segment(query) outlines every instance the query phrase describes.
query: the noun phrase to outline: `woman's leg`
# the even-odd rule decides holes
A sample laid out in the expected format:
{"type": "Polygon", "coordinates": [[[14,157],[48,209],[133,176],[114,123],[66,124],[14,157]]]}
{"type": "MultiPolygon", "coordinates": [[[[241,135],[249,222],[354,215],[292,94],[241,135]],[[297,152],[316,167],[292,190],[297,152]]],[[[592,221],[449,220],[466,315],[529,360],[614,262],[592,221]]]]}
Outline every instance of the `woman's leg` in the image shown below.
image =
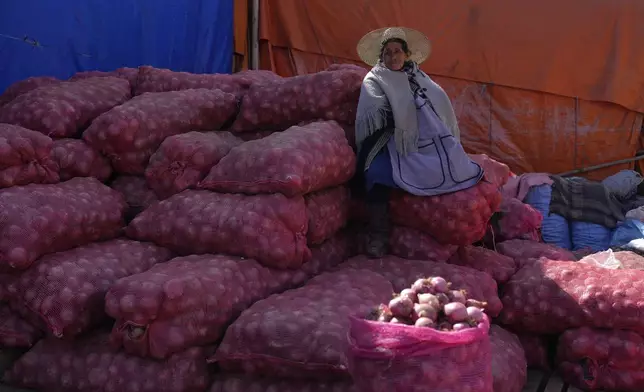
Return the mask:
{"type": "Polygon", "coordinates": [[[367,193],[366,202],[368,217],[367,247],[366,252],[368,256],[376,258],[382,257],[387,254],[388,248],[390,231],[389,210],[388,206],[389,200],[390,188],[380,184],[375,184],[367,193]]]}

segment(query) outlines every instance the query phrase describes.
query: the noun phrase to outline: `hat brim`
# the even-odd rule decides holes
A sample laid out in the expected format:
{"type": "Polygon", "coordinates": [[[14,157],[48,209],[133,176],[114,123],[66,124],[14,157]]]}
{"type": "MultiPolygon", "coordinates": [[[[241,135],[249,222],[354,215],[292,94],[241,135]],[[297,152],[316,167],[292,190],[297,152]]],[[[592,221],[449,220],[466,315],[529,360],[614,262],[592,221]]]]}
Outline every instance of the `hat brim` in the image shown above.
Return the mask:
{"type": "MultiPolygon", "coordinates": [[[[362,37],[357,46],[357,52],[362,61],[371,66],[376,65],[380,60],[380,53],[382,42],[383,34],[389,27],[373,30],[362,37]]],[[[428,58],[431,53],[431,43],[426,35],[417,30],[403,27],[399,27],[405,32],[406,41],[411,52],[410,59],[418,64],[422,63],[428,58]]]]}

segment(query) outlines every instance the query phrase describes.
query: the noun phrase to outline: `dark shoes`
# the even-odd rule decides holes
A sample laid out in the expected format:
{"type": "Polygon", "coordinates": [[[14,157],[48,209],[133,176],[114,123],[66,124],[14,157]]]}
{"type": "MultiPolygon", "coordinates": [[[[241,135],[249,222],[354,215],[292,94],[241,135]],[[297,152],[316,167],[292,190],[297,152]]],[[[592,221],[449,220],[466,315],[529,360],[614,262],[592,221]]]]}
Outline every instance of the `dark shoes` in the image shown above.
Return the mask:
{"type": "Polygon", "coordinates": [[[386,255],[388,251],[390,228],[388,212],[388,203],[367,203],[367,209],[369,216],[369,223],[367,236],[366,253],[370,258],[380,258],[386,255]]]}

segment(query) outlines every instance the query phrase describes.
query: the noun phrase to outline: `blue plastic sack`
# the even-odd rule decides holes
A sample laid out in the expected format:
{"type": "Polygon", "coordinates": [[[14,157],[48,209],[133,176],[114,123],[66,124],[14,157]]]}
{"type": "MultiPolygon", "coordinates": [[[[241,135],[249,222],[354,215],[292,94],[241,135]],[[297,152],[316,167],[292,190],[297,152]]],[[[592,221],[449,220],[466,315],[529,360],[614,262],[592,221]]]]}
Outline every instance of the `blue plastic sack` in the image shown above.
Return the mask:
{"type": "Polygon", "coordinates": [[[550,202],[552,194],[552,189],[551,185],[544,184],[536,187],[532,187],[525,199],[525,203],[530,205],[542,214],[543,220],[541,230],[542,238],[545,243],[553,244],[562,248],[570,250],[572,246],[571,234],[568,222],[565,218],[557,214],[550,214],[550,202]]]}
{"type": "Polygon", "coordinates": [[[631,241],[639,239],[644,239],[644,223],[638,220],[628,219],[620,223],[613,233],[610,242],[610,247],[624,246],[630,243],[631,241]]]}
{"type": "Polygon", "coordinates": [[[602,225],[588,222],[577,221],[573,221],[570,226],[571,228],[573,249],[574,251],[586,249],[589,249],[596,253],[602,251],[607,250],[610,246],[612,230],[602,225]]]}

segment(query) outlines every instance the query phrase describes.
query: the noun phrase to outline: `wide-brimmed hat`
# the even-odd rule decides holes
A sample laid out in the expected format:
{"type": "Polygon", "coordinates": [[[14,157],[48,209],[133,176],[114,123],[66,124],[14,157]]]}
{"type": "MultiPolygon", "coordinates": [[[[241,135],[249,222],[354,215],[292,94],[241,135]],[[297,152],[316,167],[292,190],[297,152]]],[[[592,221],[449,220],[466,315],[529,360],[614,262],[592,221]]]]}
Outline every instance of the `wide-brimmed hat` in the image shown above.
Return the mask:
{"type": "Polygon", "coordinates": [[[416,30],[403,27],[389,27],[375,30],[368,33],[360,40],[357,46],[357,51],[360,58],[366,63],[372,66],[376,65],[380,59],[380,51],[383,43],[394,38],[403,40],[407,43],[411,53],[410,60],[420,64],[428,58],[431,52],[431,43],[427,36],[416,30]]]}

